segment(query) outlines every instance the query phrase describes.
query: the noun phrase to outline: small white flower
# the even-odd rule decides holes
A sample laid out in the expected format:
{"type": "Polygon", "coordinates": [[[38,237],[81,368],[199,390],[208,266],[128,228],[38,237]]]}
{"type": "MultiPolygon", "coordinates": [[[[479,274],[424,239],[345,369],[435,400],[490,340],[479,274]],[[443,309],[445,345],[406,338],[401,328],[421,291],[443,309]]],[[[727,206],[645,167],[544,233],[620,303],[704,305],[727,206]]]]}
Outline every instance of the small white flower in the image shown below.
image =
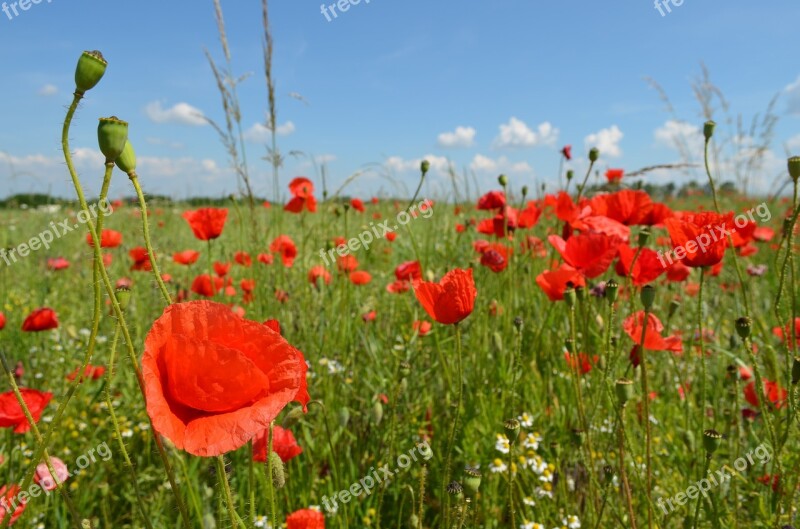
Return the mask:
{"type": "Polygon", "coordinates": [[[523,447],[527,449],[536,450],[538,449],[541,442],[543,438],[536,432],[532,432],[527,435],[523,441],[523,447]]]}
{"type": "Polygon", "coordinates": [[[268,520],[266,516],[256,516],[254,520],[254,527],[264,529],[271,529],[272,526],[268,523],[268,520]]]}
{"type": "Polygon", "coordinates": [[[568,527],[568,529],[578,529],[581,527],[581,523],[578,517],[574,515],[571,515],[566,517],[562,520],[562,524],[568,527]]]}
{"type": "Polygon", "coordinates": [[[493,460],[489,467],[490,471],[494,473],[500,473],[505,472],[508,468],[506,464],[502,460],[498,458],[493,460]]]}
{"type": "Polygon", "coordinates": [[[496,439],[496,443],[495,448],[499,451],[504,454],[508,454],[510,451],[510,444],[509,440],[505,434],[497,434],[496,439]]]}
{"type": "Polygon", "coordinates": [[[536,504],[535,500],[531,497],[529,496],[525,496],[527,497],[523,498],[523,504],[527,506],[531,506],[532,507],[536,505],[536,504]]]}
{"type": "Polygon", "coordinates": [[[532,427],[533,423],[533,419],[527,412],[523,412],[518,418],[518,419],[522,428],[528,428],[532,427]]]}

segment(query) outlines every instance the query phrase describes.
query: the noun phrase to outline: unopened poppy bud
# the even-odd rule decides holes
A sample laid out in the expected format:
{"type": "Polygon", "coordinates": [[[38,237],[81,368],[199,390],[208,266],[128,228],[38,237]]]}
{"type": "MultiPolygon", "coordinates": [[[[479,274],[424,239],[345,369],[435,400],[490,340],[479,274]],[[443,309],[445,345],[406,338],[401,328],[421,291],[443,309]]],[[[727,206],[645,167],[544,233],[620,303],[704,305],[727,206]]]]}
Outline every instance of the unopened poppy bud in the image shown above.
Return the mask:
{"type": "Polygon", "coordinates": [[[285,476],[284,465],[281,459],[277,453],[273,451],[269,455],[270,463],[272,467],[272,481],[275,488],[280,489],[284,487],[286,482],[285,476]]]}
{"type": "Polygon", "coordinates": [[[505,174],[501,174],[498,178],[498,182],[500,186],[505,187],[506,187],[508,183],[508,179],[506,175],[505,174]]]}
{"type": "Polygon", "coordinates": [[[476,468],[471,467],[467,466],[464,470],[463,486],[467,491],[470,495],[474,495],[478,492],[481,482],[481,472],[476,468]]]}
{"type": "Polygon", "coordinates": [[[515,443],[519,435],[521,425],[517,419],[509,419],[504,422],[504,428],[508,439],[511,445],[515,443]]]}
{"type": "Polygon", "coordinates": [[[380,401],[376,400],[372,407],[371,412],[371,418],[375,424],[380,424],[383,416],[383,407],[380,401]]]}
{"type": "Polygon", "coordinates": [[[417,515],[413,513],[409,516],[408,523],[408,528],[411,529],[418,529],[419,525],[419,519],[417,515]]]}
{"type": "Polygon", "coordinates": [[[282,422],[282,426],[284,429],[288,429],[294,426],[301,420],[304,415],[303,409],[300,405],[291,409],[285,416],[282,422]]]}
{"type": "Polygon", "coordinates": [[[521,190],[522,196],[523,198],[527,196],[529,191],[528,186],[522,186],[521,190]]]}
{"type": "Polygon", "coordinates": [[[792,384],[797,385],[800,380],[800,357],[795,356],[793,361],[792,372],[792,384]]]}
{"type": "Polygon", "coordinates": [[[639,247],[643,247],[646,246],[650,236],[650,232],[649,230],[645,228],[640,231],[638,235],[638,243],[639,247]]]}
{"type": "Polygon", "coordinates": [[[618,293],[619,285],[617,281],[612,279],[606,283],[605,288],[605,296],[609,301],[610,303],[614,303],[616,301],[618,293]]]}
{"type": "Polygon", "coordinates": [[[670,318],[674,315],[678,308],[680,308],[681,304],[678,300],[672,300],[670,303],[668,310],[668,318],[670,318]]]}
{"type": "Polygon", "coordinates": [[[132,178],[136,176],[136,166],[137,164],[135,152],[130,141],[126,141],[122,152],[115,160],[117,167],[132,178]]]}
{"type": "Polygon", "coordinates": [[[403,378],[404,378],[408,377],[411,373],[411,364],[408,362],[404,361],[400,363],[400,373],[403,378]]]}
{"type": "Polygon", "coordinates": [[[453,496],[458,500],[463,499],[463,488],[461,484],[456,481],[451,481],[446,488],[447,493],[453,496]]]}
{"type": "Polygon", "coordinates": [[[349,408],[345,407],[339,409],[338,416],[339,424],[341,428],[346,428],[349,422],[350,416],[349,408]]]}
{"type": "Polygon", "coordinates": [[[423,176],[426,175],[430,168],[430,162],[426,160],[423,160],[420,165],[420,169],[423,176]]]}
{"type": "Polygon", "coordinates": [[[625,407],[627,403],[633,396],[633,382],[628,379],[618,379],[615,384],[615,389],[617,398],[621,407],[625,407]]]}
{"type": "Polygon", "coordinates": [[[566,178],[569,183],[574,177],[574,171],[572,170],[568,170],[566,173],[566,178]]]}
{"type": "Polygon", "coordinates": [[[573,307],[576,302],[576,293],[574,288],[570,286],[564,291],[563,298],[568,307],[573,307]]]}
{"type": "Polygon", "coordinates": [[[589,152],[589,158],[590,162],[596,162],[598,159],[600,154],[599,149],[595,147],[596,148],[592,148],[589,152]]]}
{"type": "Polygon", "coordinates": [[[704,129],[703,129],[705,140],[708,141],[711,139],[715,131],[716,123],[712,120],[708,120],[704,125],[704,129]]]}
{"type": "Polygon", "coordinates": [[[78,61],[75,74],[76,93],[82,94],[96,86],[104,75],[107,66],[107,62],[100,51],[84,51],[78,61]]]}
{"type": "Polygon", "coordinates": [[[106,160],[115,161],[123,151],[127,141],[128,131],[128,123],[114,116],[107,118],[100,118],[98,128],[98,142],[100,150],[106,158],[106,160]]]}
{"type": "Polygon", "coordinates": [[[516,329],[519,330],[522,328],[524,322],[523,321],[522,317],[518,316],[516,317],[515,317],[513,322],[516,329]]]}
{"type": "Polygon", "coordinates": [[[748,317],[741,317],[736,320],[735,324],[736,330],[739,335],[741,339],[746,339],[750,336],[752,324],[752,320],[748,317]]]}
{"type": "Polygon", "coordinates": [[[713,429],[708,429],[703,432],[703,446],[708,455],[712,454],[719,448],[722,437],[722,434],[713,429]]]}
{"type": "Polygon", "coordinates": [[[122,311],[126,310],[130,302],[131,296],[131,292],[129,288],[125,287],[117,288],[115,293],[119,306],[122,311]]]}
{"type": "Polygon", "coordinates": [[[800,179],[800,156],[795,156],[788,159],[788,170],[790,175],[792,179],[796,182],[800,179]]]}
{"type": "Polygon", "coordinates": [[[651,285],[645,285],[642,289],[640,297],[643,306],[646,312],[650,310],[654,302],[656,293],[655,288],[651,285]]]}

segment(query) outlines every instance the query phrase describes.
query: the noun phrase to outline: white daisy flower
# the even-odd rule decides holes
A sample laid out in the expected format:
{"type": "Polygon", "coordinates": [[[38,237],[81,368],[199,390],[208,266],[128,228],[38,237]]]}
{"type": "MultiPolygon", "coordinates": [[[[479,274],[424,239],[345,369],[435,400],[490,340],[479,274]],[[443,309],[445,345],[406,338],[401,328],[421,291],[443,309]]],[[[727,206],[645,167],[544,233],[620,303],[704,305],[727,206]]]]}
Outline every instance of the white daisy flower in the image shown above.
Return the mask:
{"type": "Polygon", "coordinates": [[[510,444],[509,440],[505,434],[497,434],[496,439],[496,443],[495,448],[499,451],[504,454],[508,454],[510,451],[510,444]]]}

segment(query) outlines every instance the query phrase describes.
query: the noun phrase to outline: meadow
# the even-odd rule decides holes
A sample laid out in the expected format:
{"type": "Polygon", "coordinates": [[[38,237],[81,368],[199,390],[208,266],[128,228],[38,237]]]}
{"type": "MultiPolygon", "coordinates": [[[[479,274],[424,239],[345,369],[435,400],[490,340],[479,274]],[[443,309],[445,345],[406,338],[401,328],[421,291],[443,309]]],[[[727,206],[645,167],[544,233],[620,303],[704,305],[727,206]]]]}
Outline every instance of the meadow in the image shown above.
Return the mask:
{"type": "Polygon", "coordinates": [[[99,120],[97,148],[107,161],[92,174],[77,174],[72,163],[69,131],[82,100],[102,88],[107,62],[98,51],[79,54],[74,95],[65,117],[62,148],[77,200],[37,207],[8,202],[0,214],[2,229],[0,355],[6,386],[1,396],[0,526],[47,528],[507,528],[786,528],[795,525],[800,464],[798,429],[800,367],[796,253],[800,157],[789,158],[783,178],[792,196],[752,196],[734,192],[708,153],[715,144],[715,123],[702,123],[708,180],[683,193],[664,193],[646,185],[646,178],[610,169],[601,184],[587,184],[603,152],[562,149],[561,158],[586,157],[587,173],[559,175],[563,188],[547,193],[500,174],[495,189],[475,196],[454,174],[452,197],[426,197],[429,163],[422,161],[414,196],[346,196],[313,177],[280,175],[273,180],[286,201],[266,201],[248,192],[201,205],[148,197],[148,174],[137,174],[136,152],[127,135],[136,125],[111,116],[99,120]],[[127,198],[107,196],[111,178],[130,182],[127,198]]]}

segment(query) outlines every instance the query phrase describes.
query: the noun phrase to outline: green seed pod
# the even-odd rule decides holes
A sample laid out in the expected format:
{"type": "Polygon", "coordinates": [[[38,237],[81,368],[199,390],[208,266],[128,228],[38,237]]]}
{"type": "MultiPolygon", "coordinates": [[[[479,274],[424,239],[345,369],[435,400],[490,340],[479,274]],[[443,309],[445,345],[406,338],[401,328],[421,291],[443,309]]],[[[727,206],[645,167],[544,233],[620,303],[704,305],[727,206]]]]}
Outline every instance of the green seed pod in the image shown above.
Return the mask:
{"type": "Polygon", "coordinates": [[[274,487],[280,489],[284,487],[286,482],[284,465],[283,462],[277,453],[273,451],[269,456],[270,462],[272,466],[272,479],[274,487]]]}
{"type": "Polygon", "coordinates": [[[625,407],[627,403],[633,396],[633,381],[626,379],[618,379],[615,384],[615,389],[617,397],[621,407],[625,407]]]}
{"type": "Polygon", "coordinates": [[[736,330],[739,335],[743,340],[748,338],[750,336],[752,324],[752,320],[748,317],[741,317],[736,320],[735,324],[736,330]]]}
{"type": "Polygon", "coordinates": [[[712,454],[719,448],[722,437],[720,433],[713,429],[708,429],[703,432],[703,446],[708,455],[712,454]]]}
{"type": "Polygon", "coordinates": [[[118,168],[131,177],[136,177],[136,155],[134,150],[130,141],[126,141],[122,153],[116,158],[115,162],[118,168]]]}
{"type": "Polygon", "coordinates": [[[639,247],[643,247],[646,246],[650,236],[650,232],[646,227],[639,232],[638,237],[638,243],[639,247]]]}
{"type": "Polygon", "coordinates": [[[518,316],[516,316],[513,322],[515,327],[518,331],[522,329],[524,322],[522,317],[518,316]]]}
{"type": "Polygon", "coordinates": [[[115,294],[119,305],[121,310],[124,312],[129,305],[131,298],[131,292],[129,288],[125,287],[121,287],[116,290],[115,294]]]}
{"type": "Polygon", "coordinates": [[[596,148],[592,148],[589,152],[589,158],[590,162],[595,162],[598,160],[600,153],[599,149],[595,147],[596,148]]]}
{"type": "Polygon", "coordinates": [[[412,513],[409,518],[408,521],[408,525],[409,529],[418,529],[419,525],[419,519],[417,515],[412,513]]]}
{"type": "Polygon", "coordinates": [[[423,160],[420,165],[420,169],[423,176],[426,175],[430,168],[430,162],[426,160],[423,160]]]}
{"type": "Polygon", "coordinates": [[[380,401],[376,400],[373,405],[371,411],[371,417],[373,422],[377,425],[382,421],[383,415],[383,407],[380,401]]]}
{"type": "Polygon", "coordinates": [[[575,306],[577,296],[574,288],[571,286],[564,290],[563,298],[567,306],[571,308],[575,306]]]}
{"type": "Polygon", "coordinates": [[[463,498],[463,488],[461,484],[456,481],[451,481],[446,488],[447,493],[454,497],[458,502],[463,498]]]}
{"type": "Polygon", "coordinates": [[[511,445],[514,445],[518,438],[521,426],[519,420],[511,418],[504,422],[504,427],[506,435],[511,445]]]}
{"type": "Polygon", "coordinates": [[[75,73],[76,92],[81,95],[98,84],[106,71],[107,63],[100,51],[84,51],[78,61],[75,73]]]}
{"type": "Polygon", "coordinates": [[[506,175],[505,174],[501,174],[498,178],[498,182],[500,186],[505,187],[508,185],[508,179],[506,175]]]}
{"type": "Polygon", "coordinates": [[[656,293],[655,288],[651,285],[645,285],[641,291],[640,298],[643,306],[646,311],[648,311],[651,309],[654,302],[656,293]]]}
{"type": "Polygon", "coordinates": [[[800,357],[795,356],[793,361],[792,372],[792,384],[797,385],[800,380],[800,357]]]}
{"type": "Polygon", "coordinates": [[[468,466],[464,470],[463,486],[467,491],[470,495],[474,495],[478,492],[481,482],[481,473],[478,469],[468,466]]]}
{"type": "Polygon", "coordinates": [[[120,156],[124,149],[127,141],[128,131],[128,123],[114,116],[107,118],[100,118],[98,128],[98,143],[101,151],[108,161],[115,161],[120,156]]]}
{"type": "Polygon", "coordinates": [[[525,198],[528,194],[529,191],[528,186],[524,185],[521,189],[522,197],[525,198]]]}
{"type": "Polygon", "coordinates": [[[712,120],[708,120],[704,125],[704,129],[703,129],[705,140],[708,141],[711,139],[715,131],[716,123],[712,120]]]}
{"type": "Polygon", "coordinates": [[[566,178],[569,183],[574,177],[574,171],[572,170],[568,170],[566,173],[566,178]]]}
{"type": "Polygon", "coordinates": [[[609,485],[613,482],[614,474],[614,468],[606,464],[602,469],[602,474],[603,482],[605,485],[609,485]]]}
{"type": "Polygon", "coordinates": [[[609,301],[609,303],[614,303],[616,300],[618,295],[619,285],[617,281],[612,279],[606,283],[605,288],[605,296],[609,301]]]}
{"type": "Polygon", "coordinates": [[[405,378],[411,375],[411,364],[408,362],[404,361],[400,363],[400,373],[401,377],[405,378]]]}
{"type": "Polygon", "coordinates": [[[790,175],[792,179],[796,182],[800,179],[800,156],[796,156],[788,159],[788,170],[790,175]]]}
{"type": "Polygon", "coordinates": [[[282,428],[288,429],[298,424],[304,415],[303,409],[300,405],[291,409],[285,416],[282,422],[282,428]]]}

